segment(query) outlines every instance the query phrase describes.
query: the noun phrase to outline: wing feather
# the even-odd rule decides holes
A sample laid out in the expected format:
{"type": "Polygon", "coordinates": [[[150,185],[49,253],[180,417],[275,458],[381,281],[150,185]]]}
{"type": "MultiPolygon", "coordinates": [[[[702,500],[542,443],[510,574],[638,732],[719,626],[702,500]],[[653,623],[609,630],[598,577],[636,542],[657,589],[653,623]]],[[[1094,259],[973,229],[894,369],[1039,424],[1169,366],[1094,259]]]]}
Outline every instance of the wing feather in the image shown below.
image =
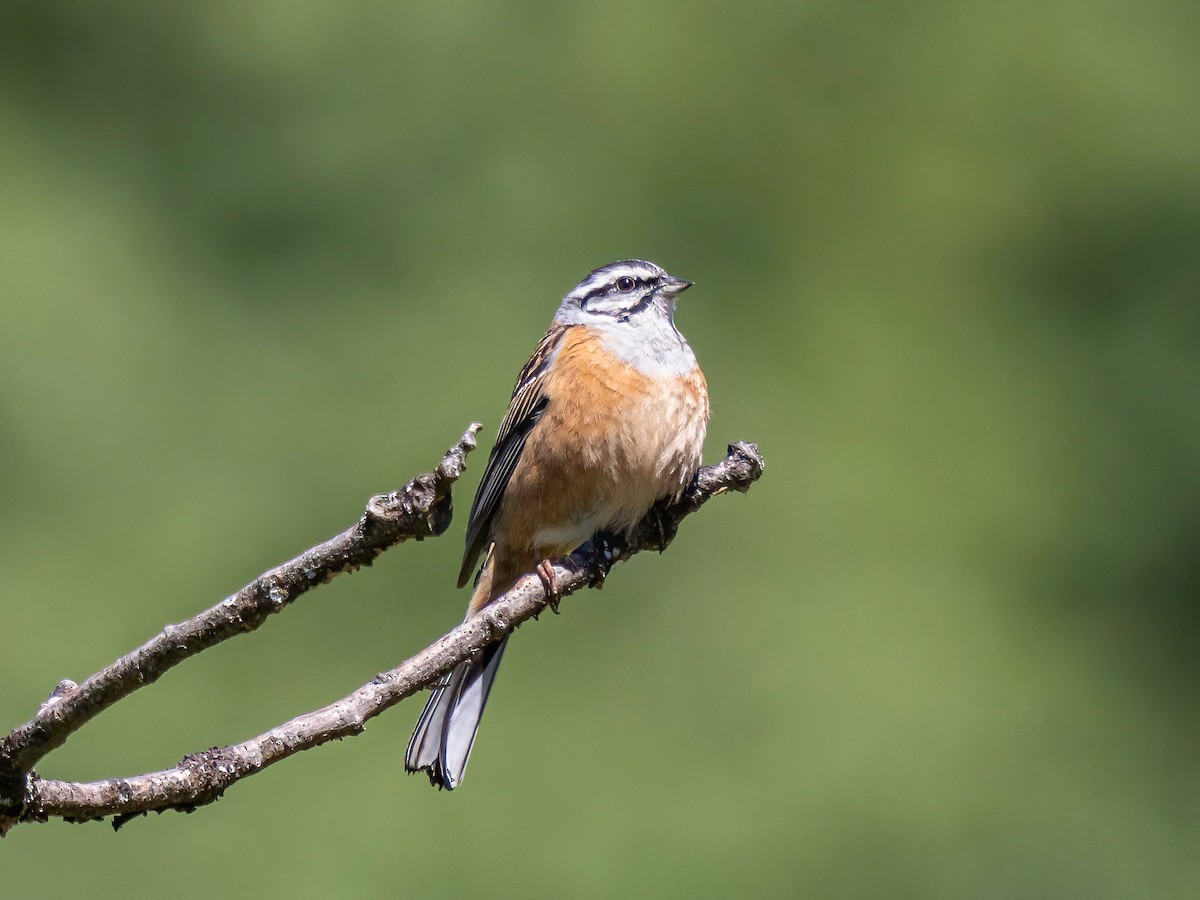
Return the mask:
{"type": "Polygon", "coordinates": [[[543,391],[546,370],[563,336],[570,326],[554,326],[547,332],[520,373],[507,411],[501,424],[470,511],[466,534],[465,551],[458,582],[460,588],[469,580],[478,558],[487,543],[491,524],[510,479],[518,463],[528,435],[540,417],[549,399],[543,391]]]}

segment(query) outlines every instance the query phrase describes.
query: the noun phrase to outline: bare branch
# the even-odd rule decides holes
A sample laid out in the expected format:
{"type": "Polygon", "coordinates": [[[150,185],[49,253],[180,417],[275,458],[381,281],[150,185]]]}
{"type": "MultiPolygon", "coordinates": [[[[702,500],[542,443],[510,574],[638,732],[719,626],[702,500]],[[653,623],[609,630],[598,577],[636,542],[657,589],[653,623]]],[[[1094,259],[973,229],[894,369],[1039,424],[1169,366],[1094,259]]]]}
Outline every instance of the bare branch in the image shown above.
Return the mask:
{"type": "Polygon", "coordinates": [[[77,685],[69,681],[62,681],[34,718],[0,740],[0,836],[3,832],[3,816],[22,806],[25,776],[45,755],[63,744],[71,734],[118,700],[153,682],[182,661],[229,638],[257,629],[265,620],[314,587],[370,563],[385,550],[404,540],[440,535],[450,524],[452,511],[451,486],[466,468],[466,456],[475,446],[480,424],[474,422],[444,457],[434,472],[416,476],[402,490],[371,498],[361,519],[352,528],[266,573],[210,609],[182,623],[166,626],[157,636],[77,685]]]}
{"type": "MultiPolygon", "coordinates": [[[[430,684],[483,647],[499,639],[546,608],[550,601],[540,578],[531,573],[478,614],[396,668],[377,677],[348,696],[328,706],[303,715],[241,744],[189,755],[176,768],[129,778],[83,784],[42,779],[30,773],[19,818],[10,821],[43,821],[54,816],[79,821],[114,815],[114,827],[141,813],[171,809],[189,811],[218,799],[227,787],[295,753],[337,739],[361,733],[369,720],[430,684]]],[[[679,502],[660,505],[650,512],[627,539],[603,535],[553,566],[560,598],[585,587],[600,586],[612,565],[646,549],[663,549],[672,540],[680,522],[712,497],[731,490],[745,492],[762,473],[764,463],[755,444],[731,444],[726,459],[701,469],[679,502]]]]}

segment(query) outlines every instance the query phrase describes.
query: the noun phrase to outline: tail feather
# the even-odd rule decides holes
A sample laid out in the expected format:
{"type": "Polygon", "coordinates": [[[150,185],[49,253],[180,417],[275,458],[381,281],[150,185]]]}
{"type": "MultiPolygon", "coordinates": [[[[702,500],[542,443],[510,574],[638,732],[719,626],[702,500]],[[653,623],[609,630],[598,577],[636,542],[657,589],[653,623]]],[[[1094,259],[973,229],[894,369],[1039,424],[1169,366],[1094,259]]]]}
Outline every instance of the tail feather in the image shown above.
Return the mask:
{"type": "Polygon", "coordinates": [[[405,767],[409,772],[425,771],[433,785],[451,790],[461,783],[483,712],[507,642],[507,637],[498,643],[484,648],[474,657],[459,664],[444,683],[432,693],[417,724],[405,755],[405,767]]]}

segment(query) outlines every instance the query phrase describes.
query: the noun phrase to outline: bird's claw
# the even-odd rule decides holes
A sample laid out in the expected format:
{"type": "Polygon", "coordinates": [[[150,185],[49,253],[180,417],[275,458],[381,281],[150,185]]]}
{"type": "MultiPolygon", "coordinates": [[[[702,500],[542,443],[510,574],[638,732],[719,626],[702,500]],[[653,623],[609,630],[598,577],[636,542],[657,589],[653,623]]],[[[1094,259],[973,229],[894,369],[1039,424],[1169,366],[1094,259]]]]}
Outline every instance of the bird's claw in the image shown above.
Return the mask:
{"type": "Polygon", "coordinates": [[[553,613],[559,614],[559,604],[561,597],[555,572],[552,563],[548,560],[542,560],[537,564],[536,571],[546,593],[547,604],[553,613]]]}
{"type": "Polygon", "coordinates": [[[589,586],[599,589],[603,587],[606,578],[618,555],[618,548],[614,546],[613,539],[608,533],[600,532],[594,536],[592,543],[592,556],[590,561],[592,565],[593,575],[589,586]]]}

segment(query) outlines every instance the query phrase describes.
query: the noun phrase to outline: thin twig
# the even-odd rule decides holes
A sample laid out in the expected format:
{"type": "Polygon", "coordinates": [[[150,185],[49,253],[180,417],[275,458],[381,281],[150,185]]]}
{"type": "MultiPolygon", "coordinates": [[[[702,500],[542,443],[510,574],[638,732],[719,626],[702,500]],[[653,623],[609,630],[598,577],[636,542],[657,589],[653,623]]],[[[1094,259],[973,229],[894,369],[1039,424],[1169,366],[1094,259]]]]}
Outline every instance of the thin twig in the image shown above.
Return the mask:
{"type": "Polygon", "coordinates": [[[346,531],[267,572],[215,606],[182,623],[167,626],[154,638],[77,685],[70,681],[62,681],[33,718],[0,740],[0,836],[4,831],[4,816],[23,806],[25,775],[48,753],[62,745],[68,737],[109,706],[152,682],[186,659],[229,638],[255,630],[268,618],[314,587],[370,563],[385,550],[401,541],[439,535],[448,527],[452,515],[451,486],[466,468],[466,456],[475,446],[480,424],[475,422],[447,452],[434,472],[416,476],[399,491],[372,497],[359,521],[346,531]]]}
{"type": "MultiPolygon", "coordinates": [[[[189,755],[172,769],[129,778],[87,783],[44,780],[30,773],[18,821],[43,821],[54,816],[78,822],[113,815],[115,828],[139,814],[170,809],[189,811],[217,800],[227,787],[295,753],[337,739],[361,733],[367,721],[437,680],[454,666],[544,610],[550,601],[540,577],[530,574],[478,614],[396,668],[377,677],[348,696],[321,709],[307,713],[244,743],[189,755]]],[[[663,549],[672,540],[680,522],[712,497],[731,490],[744,492],[762,474],[763,462],[755,444],[731,444],[726,459],[701,469],[680,501],[654,508],[628,538],[600,537],[554,565],[559,597],[565,597],[585,586],[600,586],[612,565],[646,549],[663,549]]]]}

